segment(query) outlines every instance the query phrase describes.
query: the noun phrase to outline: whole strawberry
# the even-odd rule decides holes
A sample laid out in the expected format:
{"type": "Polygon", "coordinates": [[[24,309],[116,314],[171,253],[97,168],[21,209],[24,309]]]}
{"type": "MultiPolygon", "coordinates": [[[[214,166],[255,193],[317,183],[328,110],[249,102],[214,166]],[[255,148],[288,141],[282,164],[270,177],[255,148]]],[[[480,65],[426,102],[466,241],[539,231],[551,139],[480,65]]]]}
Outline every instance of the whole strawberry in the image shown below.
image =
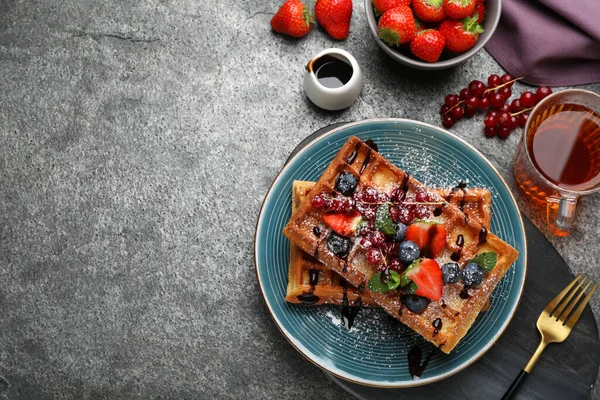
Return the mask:
{"type": "Polygon", "coordinates": [[[410,50],[418,58],[431,63],[437,62],[445,46],[445,38],[439,31],[432,29],[427,29],[417,33],[410,44],[410,50]]]}
{"type": "Polygon", "coordinates": [[[443,5],[444,1],[442,0],[414,0],[413,5],[414,12],[417,17],[426,22],[439,22],[445,19],[446,15],[443,5]]]}
{"type": "Polygon", "coordinates": [[[480,34],[484,32],[483,28],[479,25],[475,19],[471,17],[467,17],[462,20],[445,20],[440,25],[439,30],[446,39],[446,48],[451,51],[457,53],[465,52],[474,46],[478,39],[480,34]]]}
{"type": "Polygon", "coordinates": [[[411,5],[412,0],[373,0],[373,5],[376,11],[381,15],[390,9],[402,5],[407,6],[411,5]]]}
{"type": "Polygon", "coordinates": [[[378,23],[378,37],[390,46],[396,46],[400,44],[406,43],[412,40],[416,33],[417,29],[415,22],[414,17],[410,8],[406,6],[400,6],[389,10],[383,14],[378,23]]]}
{"type": "Polygon", "coordinates": [[[332,38],[339,40],[345,39],[348,35],[352,13],[352,0],[317,0],[314,9],[315,15],[318,22],[327,32],[332,38]]]}
{"type": "Polygon", "coordinates": [[[310,13],[309,8],[299,0],[287,0],[272,18],[270,22],[272,29],[277,32],[295,37],[302,37],[309,33],[314,22],[314,18],[310,13]]]}
{"type": "Polygon", "coordinates": [[[475,8],[475,0],[444,0],[444,9],[446,14],[449,18],[456,19],[461,19],[466,17],[472,15],[475,8]]]}

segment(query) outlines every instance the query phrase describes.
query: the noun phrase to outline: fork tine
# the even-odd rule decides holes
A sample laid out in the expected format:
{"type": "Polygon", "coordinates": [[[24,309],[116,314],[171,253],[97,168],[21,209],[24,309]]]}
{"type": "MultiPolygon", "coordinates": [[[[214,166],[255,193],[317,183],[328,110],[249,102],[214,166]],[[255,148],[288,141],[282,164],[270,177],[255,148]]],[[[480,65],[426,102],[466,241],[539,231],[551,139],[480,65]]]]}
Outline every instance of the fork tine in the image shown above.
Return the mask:
{"type": "Polygon", "coordinates": [[[579,275],[574,278],[572,282],[559,293],[550,303],[546,306],[545,311],[552,313],[557,306],[563,298],[569,291],[577,282],[582,275],[581,272],[579,275]]]}
{"type": "MultiPolygon", "coordinates": [[[[566,307],[570,305],[572,299],[580,290],[581,286],[585,283],[588,278],[584,276],[582,280],[580,280],[576,286],[566,295],[561,300],[559,304],[550,314],[551,317],[556,316],[557,321],[562,313],[566,307]]],[[[571,310],[573,307],[571,305],[571,310]]]]}
{"type": "Polygon", "coordinates": [[[578,308],[574,311],[573,315],[566,321],[562,325],[568,324],[569,328],[573,328],[573,327],[577,322],[586,305],[587,305],[591,297],[595,291],[598,285],[597,282],[591,289],[589,293],[587,295],[582,301],[578,308]]]}
{"type": "Polygon", "coordinates": [[[582,290],[577,289],[573,292],[577,291],[578,293],[577,297],[571,302],[569,298],[570,303],[565,303],[565,310],[560,313],[556,313],[556,321],[560,320],[564,323],[569,316],[571,312],[588,289],[594,282],[590,279],[582,290]]]}

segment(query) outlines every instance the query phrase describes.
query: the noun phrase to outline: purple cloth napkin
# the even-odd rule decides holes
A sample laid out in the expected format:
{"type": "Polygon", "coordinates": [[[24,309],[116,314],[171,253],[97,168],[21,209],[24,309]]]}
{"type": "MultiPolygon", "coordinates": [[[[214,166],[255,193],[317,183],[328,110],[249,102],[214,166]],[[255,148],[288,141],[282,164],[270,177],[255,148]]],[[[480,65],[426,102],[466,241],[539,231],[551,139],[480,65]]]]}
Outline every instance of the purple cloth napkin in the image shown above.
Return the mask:
{"type": "Polygon", "coordinates": [[[485,47],[490,53],[511,75],[524,77],[523,81],[534,85],[565,86],[600,82],[600,0],[503,0],[501,19],[496,31],[485,47]]]}

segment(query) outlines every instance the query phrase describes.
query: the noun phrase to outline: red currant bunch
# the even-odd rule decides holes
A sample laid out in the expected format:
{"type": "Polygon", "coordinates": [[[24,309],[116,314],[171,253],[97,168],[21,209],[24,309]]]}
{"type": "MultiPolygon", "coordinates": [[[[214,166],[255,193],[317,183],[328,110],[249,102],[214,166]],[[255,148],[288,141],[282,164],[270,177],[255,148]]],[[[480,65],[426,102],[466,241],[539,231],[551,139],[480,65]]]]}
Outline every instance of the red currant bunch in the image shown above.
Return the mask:
{"type": "Polygon", "coordinates": [[[523,92],[518,99],[514,99],[509,103],[514,82],[522,78],[515,78],[509,74],[500,75],[493,74],[488,77],[486,86],[483,82],[476,80],[471,81],[467,87],[460,90],[458,95],[454,94],[447,95],[441,108],[442,123],[444,127],[449,128],[453,126],[456,121],[464,117],[471,118],[480,110],[488,110],[484,119],[484,134],[489,137],[497,136],[501,138],[507,138],[514,129],[525,124],[533,107],[543,99],[553,92],[548,86],[540,86],[535,92],[527,91],[523,92]]]}

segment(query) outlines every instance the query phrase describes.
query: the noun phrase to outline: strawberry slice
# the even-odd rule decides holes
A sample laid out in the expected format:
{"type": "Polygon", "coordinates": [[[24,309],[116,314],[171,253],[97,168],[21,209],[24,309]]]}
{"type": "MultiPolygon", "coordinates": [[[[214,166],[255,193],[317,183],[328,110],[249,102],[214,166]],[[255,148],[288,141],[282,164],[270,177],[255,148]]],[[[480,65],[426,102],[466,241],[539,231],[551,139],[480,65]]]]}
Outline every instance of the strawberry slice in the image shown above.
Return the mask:
{"type": "Polygon", "coordinates": [[[415,242],[421,251],[421,254],[433,258],[442,250],[446,243],[446,230],[444,225],[427,221],[418,221],[409,226],[406,233],[406,239],[415,242]]]}
{"type": "Polygon", "coordinates": [[[443,291],[443,287],[442,272],[439,265],[434,259],[422,258],[417,260],[406,270],[405,275],[411,279],[419,287],[415,292],[416,295],[423,296],[435,301],[441,298],[443,291]]]}
{"type": "Polygon", "coordinates": [[[337,233],[342,236],[348,237],[352,234],[357,231],[359,225],[362,220],[362,215],[357,211],[351,214],[327,214],[323,215],[324,221],[337,233]]]}

